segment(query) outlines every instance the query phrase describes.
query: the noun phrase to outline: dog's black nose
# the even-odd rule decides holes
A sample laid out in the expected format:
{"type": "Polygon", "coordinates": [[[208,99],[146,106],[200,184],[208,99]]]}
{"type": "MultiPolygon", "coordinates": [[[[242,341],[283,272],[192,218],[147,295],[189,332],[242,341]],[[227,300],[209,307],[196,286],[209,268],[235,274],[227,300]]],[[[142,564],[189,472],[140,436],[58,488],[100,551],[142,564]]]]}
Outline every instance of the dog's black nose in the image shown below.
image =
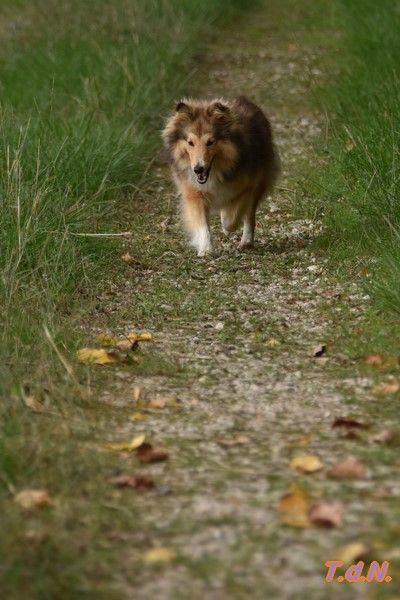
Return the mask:
{"type": "Polygon", "coordinates": [[[203,165],[202,165],[198,163],[198,164],[195,165],[193,170],[195,171],[193,172],[197,175],[203,174],[205,170],[203,165]]]}

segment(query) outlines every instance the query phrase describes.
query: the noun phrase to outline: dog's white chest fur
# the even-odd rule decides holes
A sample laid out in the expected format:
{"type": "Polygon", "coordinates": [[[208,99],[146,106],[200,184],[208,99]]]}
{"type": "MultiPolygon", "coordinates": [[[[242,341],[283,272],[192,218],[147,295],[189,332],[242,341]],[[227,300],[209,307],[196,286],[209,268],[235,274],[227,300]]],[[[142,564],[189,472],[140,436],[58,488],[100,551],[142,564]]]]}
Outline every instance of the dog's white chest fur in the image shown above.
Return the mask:
{"type": "Polygon", "coordinates": [[[204,194],[209,202],[210,210],[213,212],[218,212],[222,209],[230,204],[236,195],[233,189],[225,182],[219,180],[212,172],[206,183],[200,185],[191,169],[188,177],[192,186],[204,194]]]}

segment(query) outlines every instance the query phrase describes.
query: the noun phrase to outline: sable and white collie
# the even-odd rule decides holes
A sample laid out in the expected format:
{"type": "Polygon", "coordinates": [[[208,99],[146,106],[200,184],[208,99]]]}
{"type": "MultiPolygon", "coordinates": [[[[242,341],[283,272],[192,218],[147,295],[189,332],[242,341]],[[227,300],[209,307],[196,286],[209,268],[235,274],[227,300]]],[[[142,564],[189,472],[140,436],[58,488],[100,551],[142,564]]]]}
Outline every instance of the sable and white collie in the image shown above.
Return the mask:
{"type": "Polygon", "coordinates": [[[184,99],[177,104],[175,111],[168,120],[162,135],[167,155],[175,181],[182,198],[183,220],[192,242],[200,257],[212,251],[209,223],[209,213],[219,212],[224,233],[229,234],[243,223],[243,233],[239,247],[243,249],[253,245],[256,210],[264,195],[271,194],[279,172],[279,158],[273,143],[270,123],[259,107],[243,96],[232,100],[216,99],[211,101],[190,99],[184,99]]]}

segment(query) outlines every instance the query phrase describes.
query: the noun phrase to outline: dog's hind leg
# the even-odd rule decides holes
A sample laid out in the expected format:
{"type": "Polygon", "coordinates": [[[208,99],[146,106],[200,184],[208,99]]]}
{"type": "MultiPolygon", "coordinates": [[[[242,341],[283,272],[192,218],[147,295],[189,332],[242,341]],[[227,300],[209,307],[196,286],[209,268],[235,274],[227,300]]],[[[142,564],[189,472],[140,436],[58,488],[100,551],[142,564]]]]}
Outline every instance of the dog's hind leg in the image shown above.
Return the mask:
{"type": "Polygon", "coordinates": [[[255,219],[257,204],[253,203],[248,209],[245,213],[243,217],[243,231],[241,240],[239,244],[239,249],[244,249],[253,247],[254,243],[255,219]]]}
{"type": "Polygon", "coordinates": [[[261,185],[254,193],[243,213],[243,228],[242,237],[238,247],[241,250],[253,247],[256,221],[256,213],[258,205],[262,199],[266,190],[266,186],[261,185]]]}
{"type": "Polygon", "coordinates": [[[220,215],[222,229],[224,234],[228,235],[233,232],[237,229],[241,220],[241,214],[237,207],[229,207],[231,208],[222,209],[220,215]]]}

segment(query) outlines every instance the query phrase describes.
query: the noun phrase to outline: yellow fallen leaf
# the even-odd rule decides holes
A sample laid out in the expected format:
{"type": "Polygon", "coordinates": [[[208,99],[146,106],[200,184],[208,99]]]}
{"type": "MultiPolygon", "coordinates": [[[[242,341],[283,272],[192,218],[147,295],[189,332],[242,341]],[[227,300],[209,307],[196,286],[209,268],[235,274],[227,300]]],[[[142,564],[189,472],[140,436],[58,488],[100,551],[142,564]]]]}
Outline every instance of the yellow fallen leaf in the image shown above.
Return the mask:
{"type": "Polygon", "coordinates": [[[105,444],[105,447],[109,449],[122,452],[123,451],[131,452],[141,446],[145,439],[146,435],[147,434],[143,433],[136,436],[130,441],[126,442],[122,442],[110,443],[105,444]]]}
{"type": "Polygon", "coordinates": [[[115,346],[117,342],[117,339],[113,336],[109,334],[105,333],[101,333],[96,336],[97,341],[98,341],[104,346],[110,347],[111,346],[115,346]]]}
{"type": "Polygon", "coordinates": [[[53,502],[48,493],[47,490],[39,489],[26,489],[28,490],[23,490],[14,496],[14,501],[26,510],[49,507],[53,505],[53,502]]]}
{"type": "Polygon", "coordinates": [[[269,338],[265,343],[265,345],[269,348],[274,348],[278,347],[281,343],[280,341],[274,338],[269,338]]]}
{"type": "Polygon", "coordinates": [[[135,385],[132,390],[133,400],[136,403],[138,403],[141,395],[141,390],[140,386],[135,385]]]}
{"type": "Polygon", "coordinates": [[[91,364],[101,364],[99,365],[115,363],[119,360],[115,355],[111,354],[104,349],[90,348],[81,348],[77,353],[78,360],[81,362],[91,364]]]}
{"type": "Polygon", "coordinates": [[[367,547],[361,542],[355,542],[348,544],[341,547],[335,552],[335,560],[341,560],[345,565],[352,564],[357,561],[362,559],[366,555],[368,551],[367,547]]]}
{"type": "Polygon", "coordinates": [[[281,514],[281,523],[294,527],[305,528],[312,527],[308,515],[308,499],[304,490],[297,485],[293,485],[288,493],[281,498],[278,509],[281,514]]]}
{"type": "Polygon", "coordinates": [[[157,547],[159,548],[154,548],[146,552],[143,557],[144,561],[148,563],[162,563],[169,562],[173,560],[177,557],[176,551],[171,548],[163,547],[157,547]]]}
{"type": "Polygon", "coordinates": [[[143,421],[147,419],[147,416],[144,414],[140,412],[136,412],[128,416],[129,420],[136,421],[143,421]]]}
{"type": "Polygon", "coordinates": [[[155,409],[163,409],[167,407],[180,407],[180,405],[176,397],[170,396],[172,397],[161,397],[151,400],[147,403],[146,404],[146,408],[155,409]]]}
{"type": "Polygon", "coordinates": [[[314,455],[300,455],[293,458],[290,463],[290,468],[301,471],[305,473],[311,473],[319,470],[324,466],[318,457],[314,455]]]}
{"type": "Polygon", "coordinates": [[[139,333],[133,332],[129,332],[125,337],[132,342],[140,342],[151,341],[152,339],[152,334],[148,332],[139,333]]]}

